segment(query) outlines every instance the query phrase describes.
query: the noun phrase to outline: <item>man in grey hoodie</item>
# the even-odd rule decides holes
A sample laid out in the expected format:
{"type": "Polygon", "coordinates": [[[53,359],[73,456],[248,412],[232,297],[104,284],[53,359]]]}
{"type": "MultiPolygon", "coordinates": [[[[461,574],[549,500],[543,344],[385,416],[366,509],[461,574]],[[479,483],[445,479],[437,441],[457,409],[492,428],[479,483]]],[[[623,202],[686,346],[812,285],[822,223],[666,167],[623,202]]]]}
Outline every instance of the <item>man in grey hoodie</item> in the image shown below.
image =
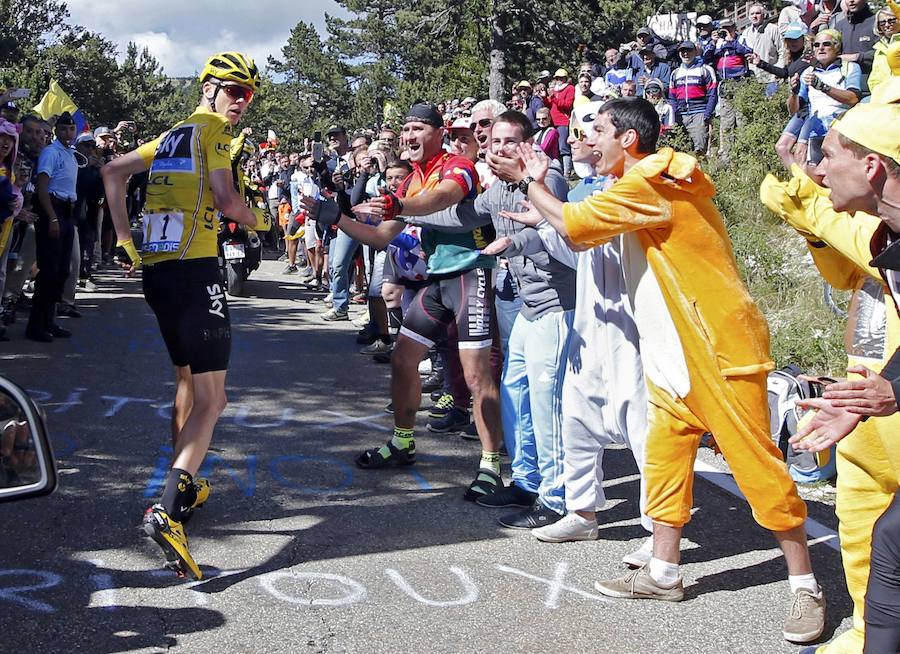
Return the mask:
{"type": "MultiPolygon", "coordinates": [[[[501,391],[501,411],[505,443],[512,459],[512,481],[509,486],[476,500],[479,505],[489,507],[520,507],[515,513],[501,517],[500,523],[509,528],[530,529],[554,523],[565,514],[563,467],[561,396],[567,346],[575,300],[575,271],[549,256],[543,248],[537,231],[501,216],[501,211],[517,211],[526,197],[520,188],[500,174],[497,182],[473,200],[466,200],[440,212],[421,217],[401,216],[406,223],[446,231],[469,231],[475,227],[493,223],[498,238],[482,252],[507,257],[509,270],[514,276],[524,305],[514,323],[505,355],[501,391]],[[519,255],[525,249],[535,254],[519,255]]],[[[494,119],[487,164],[521,162],[516,150],[518,145],[531,139],[533,128],[528,117],[519,112],[508,111],[494,119]]],[[[548,185],[561,200],[567,196],[568,186],[559,169],[548,173],[548,185]]]]}

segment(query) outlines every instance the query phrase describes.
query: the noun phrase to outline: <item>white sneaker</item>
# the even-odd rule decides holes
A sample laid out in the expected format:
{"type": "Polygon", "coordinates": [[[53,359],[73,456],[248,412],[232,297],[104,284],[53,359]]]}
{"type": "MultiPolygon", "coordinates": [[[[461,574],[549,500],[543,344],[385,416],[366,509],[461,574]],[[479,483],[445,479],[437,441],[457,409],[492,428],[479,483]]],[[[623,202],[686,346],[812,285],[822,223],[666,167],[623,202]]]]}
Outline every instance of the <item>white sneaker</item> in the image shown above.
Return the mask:
{"type": "Polygon", "coordinates": [[[598,526],[595,520],[584,519],[576,513],[571,512],[553,524],[531,530],[532,534],[539,540],[543,542],[557,543],[573,541],[594,540],[598,539],[598,526]]]}
{"type": "Polygon", "coordinates": [[[432,367],[430,358],[425,358],[419,363],[418,367],[418,371],[420,375],[429,375],[432,371],[432,367]]]}
{"type": "Polygon", "coordinates": [[[625,565],[634,568],[641,568],[648,564],[652,556],[653,548],[653,537],[651,534],[642,544],[638,549],[631,553],[623,556],[622,561],[625,565]]]}

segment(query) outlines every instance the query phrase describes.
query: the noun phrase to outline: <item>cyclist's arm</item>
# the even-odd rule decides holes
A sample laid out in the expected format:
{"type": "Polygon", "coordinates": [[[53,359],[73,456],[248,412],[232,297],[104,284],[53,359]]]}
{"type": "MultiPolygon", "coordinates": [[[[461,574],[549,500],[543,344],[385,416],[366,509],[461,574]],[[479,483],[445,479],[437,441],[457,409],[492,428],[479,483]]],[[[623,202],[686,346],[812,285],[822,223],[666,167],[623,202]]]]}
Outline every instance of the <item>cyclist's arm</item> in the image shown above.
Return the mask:
{"type": "Polygon", "coordinates": [[[257,224],[256,218],[252,212],[235,189],[231,169],[220,168],[209,172],[210,183],[213,193],[215,207],[224,215],[236,222],[252,227],[257,224]]]}
{"type": "Polygon", "coordinates": [[[438,212],[460,202],[465,198],[467,191],[456,181],[449,179],[443,179],[434,189],[422,194],[407,198],[402,198],[403,207],[402,216],[422,216],[438,212]]]}
{"type": "Polygon", "coordinates": [[[142,155],[140,148],[125,155],[116,158],[104,165],[101,170],[106,198],[118,240],[131,240],[131,229],[126,204],[127,187],[129,178],[133,175],[149,170],[151,161],[147,161],[142,155]]]}

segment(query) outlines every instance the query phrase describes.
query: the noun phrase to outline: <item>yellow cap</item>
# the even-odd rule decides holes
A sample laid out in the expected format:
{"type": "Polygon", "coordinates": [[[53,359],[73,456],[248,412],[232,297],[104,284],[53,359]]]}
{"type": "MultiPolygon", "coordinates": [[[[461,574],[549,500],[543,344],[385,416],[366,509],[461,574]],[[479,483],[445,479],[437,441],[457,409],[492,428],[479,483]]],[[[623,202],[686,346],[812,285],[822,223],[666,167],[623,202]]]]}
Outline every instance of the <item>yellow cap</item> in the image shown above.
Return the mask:
{"type": "Polygon", "coordinates": [[[840,119],[833,123],[832,128],[850,140],[872,151],[892,159],[900,164],[900,103],[879,104],[871,103],[858,104],[844,114],[840,119]]]}
{"type": "Polygon", "coordinates": [[[519,88],[532,88],[532,86],[529,81],[525,80],[521,80],[516,86],[517,90],[519,88]]]}
{"type": "Polygon", "coordinates": [[[554,77],[564,77],[568,78],[568,74],[567,70],[563,68],[559,68],[554,74],[554,77]]]}

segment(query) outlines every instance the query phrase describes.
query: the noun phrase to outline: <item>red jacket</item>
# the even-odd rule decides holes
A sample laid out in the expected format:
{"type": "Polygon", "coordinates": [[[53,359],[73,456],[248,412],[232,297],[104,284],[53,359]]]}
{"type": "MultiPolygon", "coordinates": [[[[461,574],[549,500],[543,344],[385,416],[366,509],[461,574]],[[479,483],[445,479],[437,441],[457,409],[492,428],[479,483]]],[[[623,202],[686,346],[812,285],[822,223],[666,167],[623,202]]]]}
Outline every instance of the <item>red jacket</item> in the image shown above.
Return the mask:
{"type": "Polygon", "coordinates": [[[551,120],[554,126],[563,126],[568,127],[573,107],[575,96],[575,87],[568,82],[563,89],[551,93],[548,98],[551,120]]]}

